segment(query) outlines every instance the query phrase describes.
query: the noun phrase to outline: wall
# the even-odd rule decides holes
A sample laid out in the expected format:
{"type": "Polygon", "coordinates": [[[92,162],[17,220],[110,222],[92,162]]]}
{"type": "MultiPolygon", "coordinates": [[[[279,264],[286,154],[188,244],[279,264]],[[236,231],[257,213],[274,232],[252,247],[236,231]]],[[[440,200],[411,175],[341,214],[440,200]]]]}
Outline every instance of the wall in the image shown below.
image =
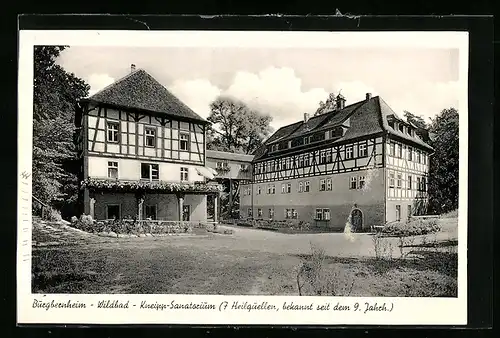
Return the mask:
{"type": "Polygon", "coordinates": [[[100,178],[104,179],[108,178],[108,161],[118,162],[118,178],[124,180],[141,180],[141,163],[148,163],[159,164],[159,179],[163,181],[180,182],[180,167],[188,167],[188,182],[204,181],[204,177],[197,173],[195,165],[165,162],[144,160],[128,159],[122,158],[102,157],[88,156],[88,177],[95,178],[100,178]]]}
{"type": "Polygon", "coordinates": [[[400,220],[405,221],[408,217],[408,206],[412,207],[411,214],[417,214],[420,212],[425,212],[428,201],[427,192],[420,189],[417,183],[419,179],[425,178],[426,182],[426,186],[428,186],[428,178],[429,162],[430,158],[426,152],[421,152],[421,158],[420,162],[416,160],[415,148],[408,144],[389,140],[386,144],[386,195],[387,199],[386,208],[386,222],[397,221],[396,205],[401,206],[401,214],[400,220]],[[391,143],[395,143],[394,152],[394,157],[391,153],[391,143]],[[408,154],[410,146],[412,149],[412,159],[410,160],[408,154]],[[398,175],[401,175],[401,187],[398,187],[398,175]],[[399,147],[402,147],[401,153],[403,155],[399,158],[399,147]],[[394,179],[394,185],[391,184],[391,174],[394,179]],[[409,180],[411,176],[411,186],[409,180]]]}
{"type": "Polygon", "coordinates": [[[263,208],[263,218],[268,218],[268,208],[274,208],[274,219],[285,219],[285,209],[297,209],[299,220],[310,221],[315,217],[315,208],[330,208],[331,222],[332,227],[343,227],[355,202],[365,215],[365,226],[378,225],[384,223],[384,183],[383,168],[364,170],[347,173],[319,176],[281,181],[270,183],[258,183],[241,186],[242,192],[240,203],[240,213],[244,218],[247,214],[247,209],[252,206],[253,198],[253,216],[257,217],[257,208],[263,208]],[[360,175],[365,177],[365,189],[350,189],[350,181],[353,176],[359,179],[360,175]],[[330,178],[332,181],[332,191],[319,191],[320,180],[330,178]],[[310,181],[310,192],[298,192],[299,182],[310,181]],[[291,193],[282,193],[282,184],[291,183],[291,193]],[[267,194],[267,186],[274,184],[276,188],[276,194],[267,194]],[[251,188],[254,196],[244,192],[251,188]],[[261,194],[257,194],[259,185],[261,189],[261,194]]]}
{"type": "Polygon", "coordinates": [[[135,122],[133,114],[109,108],[92,107],[96,109],[90,111],[85,117],[88,127],[87,136],[88,142],[86,146],[88,151],[94,153],[100,153],[125,157],[167,160],[181,162],[204,163],[205,141],[204,125],[174,120],[170,121],[171,117],[164,121],[166,125],[162,126],[159,119],[148,115],[138,115],[139,121],[135,122]],[[108,121],[119,122],[119,143],[107,142],[106,131],[108,121]],[[145,147],[145,127],[153,127],[156,131],[156,147],[145,147]],[[189,135],[189,151],[181,151],[179,146],[180,138],[180,131],[189,135]]]}

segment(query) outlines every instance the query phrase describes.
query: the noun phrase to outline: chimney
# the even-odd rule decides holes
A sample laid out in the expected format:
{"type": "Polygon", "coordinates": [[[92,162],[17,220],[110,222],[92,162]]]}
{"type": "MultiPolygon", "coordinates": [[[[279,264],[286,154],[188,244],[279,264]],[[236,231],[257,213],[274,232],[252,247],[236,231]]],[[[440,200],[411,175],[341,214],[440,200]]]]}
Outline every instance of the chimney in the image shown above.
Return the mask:
{"type": "Polygon", "coordinates": [[[310,117],[308,113],[304,113],[304,123],[307,123],[309,119],[309,117],[310,117]]]}
{"type": "Polygon", "coordinates": [[[345,105],[345,103],[346,99],[340,94],[336,97],[336,110],[339,110],[344,109],[345,105]]]}
{"type": "Polygon", "coordinates": [[[135,64],[131,64],[131,72],[134,72],[136,69],[136,65],[135,64]]]}
{"type": "Polygon", "coordinates": [[[366,99],[367,101],[371,99],[372,98],[372,94],[370,93],[366,93],[366,99]]]}

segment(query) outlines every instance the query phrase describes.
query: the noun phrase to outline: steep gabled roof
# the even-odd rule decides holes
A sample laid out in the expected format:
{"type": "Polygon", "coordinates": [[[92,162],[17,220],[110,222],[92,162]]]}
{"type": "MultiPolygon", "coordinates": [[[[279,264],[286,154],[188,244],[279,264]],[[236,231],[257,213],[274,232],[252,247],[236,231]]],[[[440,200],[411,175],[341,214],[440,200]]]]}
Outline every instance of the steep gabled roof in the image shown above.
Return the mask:
{"type": "MultiPolygon", "coordinates": [[[[416,133],[412,136],[401,132],[390,127],[387,120],[389,116],[395,114],[385,101],[378,96],[346,106],[342,109],[329,112],[313,117],[306,123],[300,121],[290,125],[282,127],[274,134],[260,147],[254,153],[254,160],[262,159],[268,155],[267,146],[280,141],[288,140],[305,135],[320,131],[324,131],[341,125],[345,123],[347,119],[351,118],[350,125],[343,136],[337,139],[330,141],[331,144],[366,136],[384,132],[419,145],[431,151],[434,149],[421,139],[416,133]]],[[[271,156],[279,156],[289,150],[285,150],[271,156]]]]}
{"type": "Polygon", "coordinates": [[[120,79],[84,100],[93,102],[106,104],[126,109],[128,108],[163,114],[208,123],[208,122],[197,114],[170,92],[148,73],[141,68],[120,79]]]}

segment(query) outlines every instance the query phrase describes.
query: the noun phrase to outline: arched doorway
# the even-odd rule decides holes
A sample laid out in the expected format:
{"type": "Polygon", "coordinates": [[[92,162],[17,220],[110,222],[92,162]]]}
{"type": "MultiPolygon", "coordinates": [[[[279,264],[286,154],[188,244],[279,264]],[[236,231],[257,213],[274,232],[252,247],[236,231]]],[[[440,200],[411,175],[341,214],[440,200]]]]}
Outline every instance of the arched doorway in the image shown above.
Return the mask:
{"type": "Polygon", "coordinates": [[[354,208],[351,212],[351,220],[352,228],[354,232],[361,232],[363,228],[363,215],[361,210],[357,208],[354,208]]]}

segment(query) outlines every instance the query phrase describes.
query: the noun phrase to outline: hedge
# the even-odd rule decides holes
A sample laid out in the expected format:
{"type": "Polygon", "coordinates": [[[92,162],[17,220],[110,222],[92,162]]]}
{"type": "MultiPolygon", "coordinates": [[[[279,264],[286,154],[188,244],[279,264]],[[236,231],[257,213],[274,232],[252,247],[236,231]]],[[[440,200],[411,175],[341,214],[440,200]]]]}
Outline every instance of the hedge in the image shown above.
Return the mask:
{"type": "Polygon", "coordinates": [[[442,230],[435,219],[429,219],[427,220],[413,220],[406,223],[404,222],[396,222],[390,223],[384,226],[382,233],[387,236],[395,237],[410,236],[420,235],[424,235],[437,232],[442,230]]]}

